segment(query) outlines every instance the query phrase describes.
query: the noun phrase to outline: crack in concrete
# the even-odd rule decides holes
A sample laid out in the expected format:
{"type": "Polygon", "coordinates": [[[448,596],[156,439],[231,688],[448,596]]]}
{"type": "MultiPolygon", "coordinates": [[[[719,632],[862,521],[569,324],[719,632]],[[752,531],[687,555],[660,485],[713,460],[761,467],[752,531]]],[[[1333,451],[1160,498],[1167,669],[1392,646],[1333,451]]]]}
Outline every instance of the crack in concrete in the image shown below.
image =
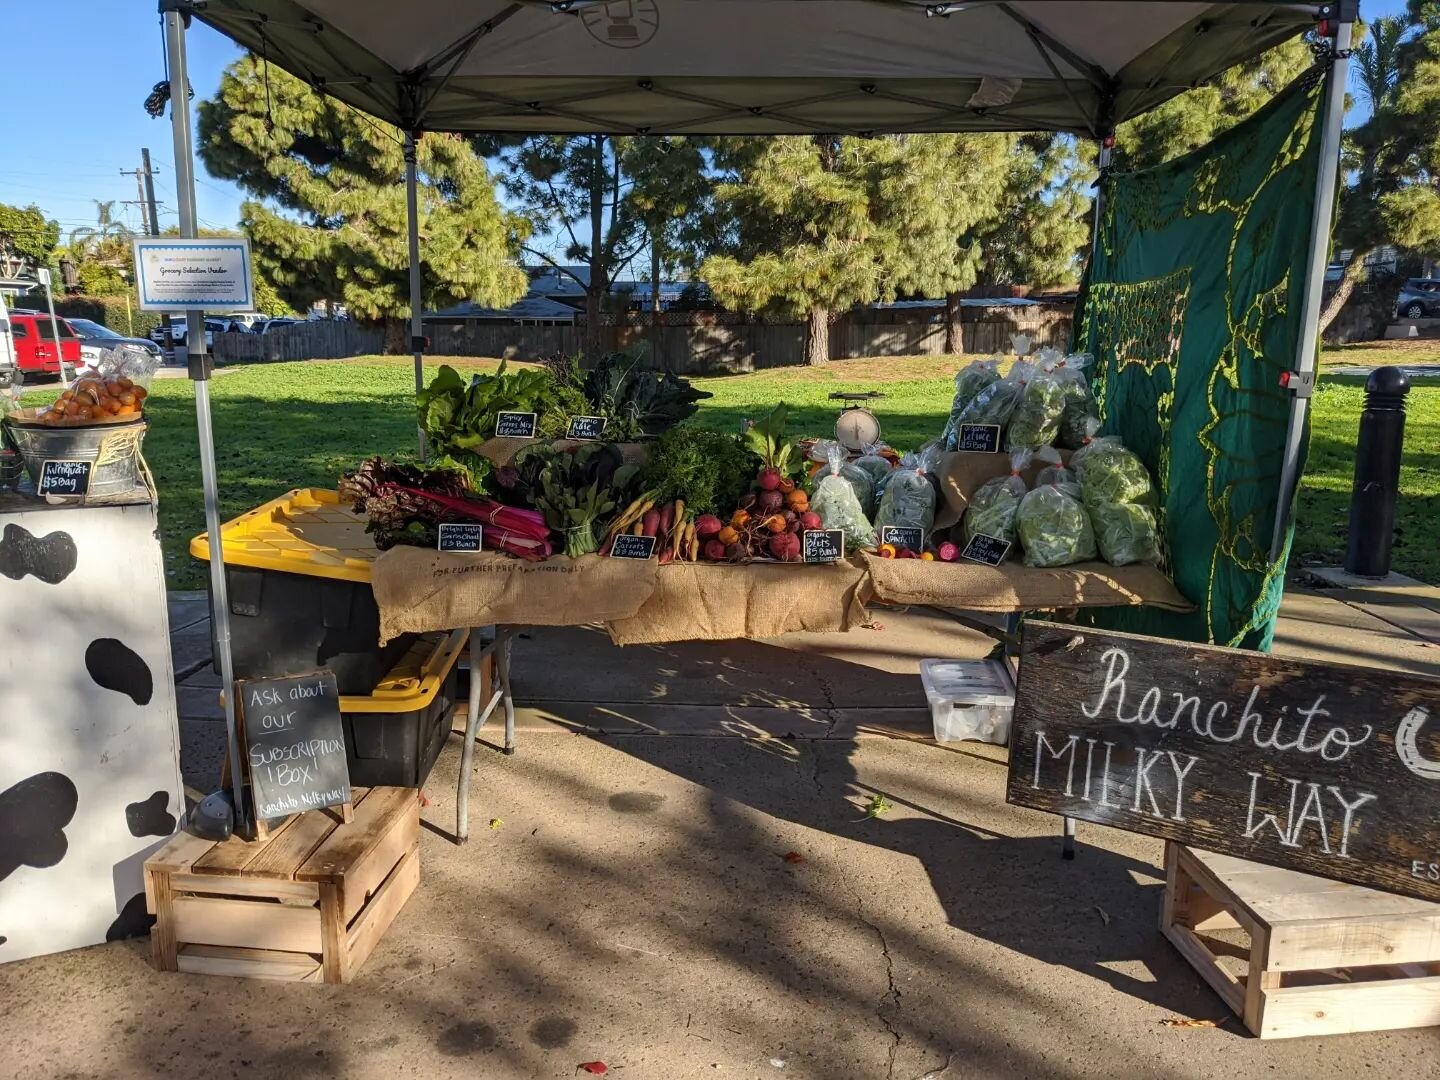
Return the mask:
{"type": "MultiPolygon", "coordinates": [[[[894,961],[884,931],[866,915],[863,896],[842,872],[841,877],[854,898],[857,919],[874,933],[880,945],[881,954],[885,962],[887,989],[876,1004],[875,1015],[884,1026],[891,1043],[887,1052],[887,1080],[893,1080],[898,1053],[904,1036],[886,1012],[898,1012],[902,995],[895,981],[894,961]]],[[[944,1068],[950,1066],[948,1057],[944,1068]]]]}
{"type": "Polygon", "coordinates": [[[950,1068],[955,1055],[952,1051],[946,1055],[944,1061],[938,1068],[928,1069],[913,1079],[915,1080],[935,1080],[950,1068]]]}

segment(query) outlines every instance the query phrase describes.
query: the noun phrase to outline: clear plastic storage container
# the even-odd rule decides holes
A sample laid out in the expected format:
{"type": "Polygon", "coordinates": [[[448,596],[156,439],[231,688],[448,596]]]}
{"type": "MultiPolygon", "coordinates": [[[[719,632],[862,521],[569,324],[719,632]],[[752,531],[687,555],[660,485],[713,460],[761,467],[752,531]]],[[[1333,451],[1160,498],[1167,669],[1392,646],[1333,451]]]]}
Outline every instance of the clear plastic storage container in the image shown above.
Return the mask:
{"type": "Polygon", "coordinates": [[[927,659],[921,661],[921,678],[932,712],[934,735],[937,742],[980,741],[1001,745],[1008,744],[1015,701],[1015,684],[1008,666],[1001,660],[963,660],[927,659]]]}

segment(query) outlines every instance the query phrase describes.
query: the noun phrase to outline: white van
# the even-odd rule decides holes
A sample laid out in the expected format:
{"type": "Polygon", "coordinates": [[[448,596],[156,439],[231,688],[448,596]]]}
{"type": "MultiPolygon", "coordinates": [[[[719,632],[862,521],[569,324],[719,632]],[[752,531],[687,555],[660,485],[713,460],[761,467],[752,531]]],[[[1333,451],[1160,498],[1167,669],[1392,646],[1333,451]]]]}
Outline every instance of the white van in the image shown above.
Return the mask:
{"type": "Polygon", "coordinates": [[[0,292],[0,390],[6,389],[21,381],[13,340],[11,326],[3,292],[0,292]]]}

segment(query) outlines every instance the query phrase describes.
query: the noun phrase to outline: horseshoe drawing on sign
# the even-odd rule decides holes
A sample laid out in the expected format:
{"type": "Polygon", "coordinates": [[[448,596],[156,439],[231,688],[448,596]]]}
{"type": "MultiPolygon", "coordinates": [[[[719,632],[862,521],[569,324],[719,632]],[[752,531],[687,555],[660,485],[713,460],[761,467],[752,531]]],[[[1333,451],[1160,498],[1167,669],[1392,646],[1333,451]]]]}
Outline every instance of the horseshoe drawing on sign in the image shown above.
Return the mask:
{"type": "Polygon", "coordinates": [[[1411,771],[1422,778],[1432,780],[1440,780],[1440,762],[1425,758],[1420,752],[1417,745],[1417,737],[1428,716],[1428,709],[1417,707],[1410,710],[1400,722],[1395,738],[1396,749],[1402,763],[1411,771]]]}

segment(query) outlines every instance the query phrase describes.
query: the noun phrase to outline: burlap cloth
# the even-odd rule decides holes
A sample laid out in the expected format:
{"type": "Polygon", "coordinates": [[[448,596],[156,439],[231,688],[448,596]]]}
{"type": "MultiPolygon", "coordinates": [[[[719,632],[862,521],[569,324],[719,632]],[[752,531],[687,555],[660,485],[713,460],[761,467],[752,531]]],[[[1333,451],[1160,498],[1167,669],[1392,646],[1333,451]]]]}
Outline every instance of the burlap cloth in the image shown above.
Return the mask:
{"type": "Polygon", "coordinates": [[[397,547],[381,554],[375,561],[371,581],[380,614],[381,644],[407,632],[427,632],[496,624],[548,626],[580,625],[634,617],[655,590],[659,562],[602,558],[594,555],[571,559],[560,556],[534,563],[499,553],[446,553],[414,547],[397,547]]]}
{"type": "Polygon", "coordinates": [[[1008,561],[997,568],[970,562],[942,563],[908,559],[888,559],[861,553],[875,598],[893,604],[912,604],[992,612],[1021,611],[1079,607],[1150,605],[1176,611],[1190,611],[1194,607],[1156,566],[1144,564],[1116,567],[1097,561],[1050,569],[1035,568],[1008,561]]]}
{"type": "Polygon", "coordinates": [[[605,625],[613,641],[620,645],[657,643],[684,640],[766,639],[794,631],[841,632],[866,621],[867,578],[863,569],[853,563],[841,562],[822,566],[768,563],[738,565],[675,562],[659,570],[654,591],[632,617],[609,619],[605,625]]]}

